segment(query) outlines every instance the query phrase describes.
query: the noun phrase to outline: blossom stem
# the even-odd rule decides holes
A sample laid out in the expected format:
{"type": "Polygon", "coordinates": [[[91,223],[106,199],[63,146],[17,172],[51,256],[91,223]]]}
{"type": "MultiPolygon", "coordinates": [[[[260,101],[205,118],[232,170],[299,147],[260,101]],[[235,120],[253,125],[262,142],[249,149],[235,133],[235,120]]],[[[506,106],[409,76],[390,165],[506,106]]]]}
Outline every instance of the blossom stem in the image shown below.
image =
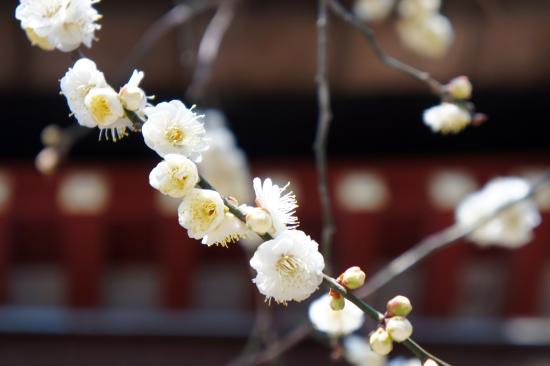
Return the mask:
{"type": "Polygon", "coordinates": [[[319,0],[318,4],[317,33],[317,72],[316,77],[318,105],[318,120],[316,136],[313,148],[314,148],[318,178],[318,188],[322,209],[323,224],[322,228],[321,247],[321,251],[325,259],[326,266],[326,271],[330,273],[330,268],[331,248],[334,231],[334,222],[329,194],[328,180],[327,175],[327,144],[332,116],[330,101],[330,94],[328,76],[328,62],[327,58],[328,54],[327,45],[328,11],[327,0],[319,0]]]}
{"type": "Polygon", "coordinates": [[[432,77],[429,73],[407,64],[385,53],[375,37],[373,30],[351,12],[346,9],[338,0],[326,0],[333,13],[339,17],[345,22],[349,24],[365,36],[377,58],[383,63],[388,66],[407,74],[416,79],[427,84],[435,94],[442,98],[445,97],[445,88],[441,83],[432,77]]]}
{"type": "MultiPolygon", "coordinates": [[[[333,278],[323,273],[323,281],[325,285],[339,293],[348,300],[353,303],[365,313],[369,317],[378,322],[382,321],[384,319],[384,315],[375,309],[358,297],[354,295],[341,285],[333,278]]],[[[429,353],[429,352],[424,349],[413,340],[410,338],[400,343],[411,351],[416,357],[420,359],[422,363],[429,359],[435,360],[439,366],[450,366],[450,364],[429,353]]]]}

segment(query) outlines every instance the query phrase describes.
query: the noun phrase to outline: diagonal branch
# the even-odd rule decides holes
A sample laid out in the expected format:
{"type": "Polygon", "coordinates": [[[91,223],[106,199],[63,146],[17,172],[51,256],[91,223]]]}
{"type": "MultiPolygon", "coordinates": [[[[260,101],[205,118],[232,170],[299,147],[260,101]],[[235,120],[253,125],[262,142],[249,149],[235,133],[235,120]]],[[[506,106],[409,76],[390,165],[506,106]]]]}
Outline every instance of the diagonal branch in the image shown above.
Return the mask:
{"type": "Polygon", "coordinates": [[[427,72],[421,70],[407,64],[385,53],[375,37],[373,30],[351,12],[342,6],[338,0],[327,0],[329,6],[333,13],[350,25],[355,28],[365,36],[377,58],[383,63],[412,77],[427,84],[435,94],[441,97],[445,96],[445,89],[443,85],[435,79],[427,72]]]}
{"type": "Polygon", "coordinates": [[[373,275],[369,279],[361,289],[356,292],[357,297],[364,298],[375,292],[384,286],[393,279],[406,271],[414,265],[427,257],[437,250],[447,247],[466,237],[493,219],[501,213],[512,206],[530,198],[544,185],[550,180],[550,170],[548,170],[538,179],[531,184],[530,188],[525,195],[514,200],[508,202],[471,226],[460,226],[456,224],[427,237],[394,259],[373,275]]]}

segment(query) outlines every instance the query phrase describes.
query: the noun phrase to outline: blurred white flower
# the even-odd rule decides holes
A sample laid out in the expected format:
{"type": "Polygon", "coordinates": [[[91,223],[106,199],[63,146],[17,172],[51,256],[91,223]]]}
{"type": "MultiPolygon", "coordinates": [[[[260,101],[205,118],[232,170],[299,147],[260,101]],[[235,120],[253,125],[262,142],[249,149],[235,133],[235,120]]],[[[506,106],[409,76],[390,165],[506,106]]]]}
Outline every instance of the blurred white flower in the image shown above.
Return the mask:
{"type": "Polygon", "coordinates": [[[365,21],[381,21],[386,19],[390,14],[395,4],[395,0],[357,0],[354,5],[353,10],[356,15],[360,18],[365,21]]]}
{"type": "Polygon", "coordinates": [[[222,220],[219,225],[207,232],[207,233],[202,240],[202,244],[209,245],[207,246],[216,245],[226,247],[230,244],[237,241],[246,236],[248,231],[244,223],[236,217],[231,212],[226,212],[222,220]]]}
{"type": "Polygon", "coordinates": [[[220,224],[224,218],[224,210],[225,206],[221,197],[217,191],[193,188],[185,196],[182,202],[178,208],[179,224],[183,227],[188,230],[188,237],[196,239],[201,239],[220,224]]]}
{"type": "Polygon", "coordinates": [[[346,299],[344,308],[336,311],[331,308],[330,303],[332,299],[330,295],[325,294],[311,303],[308,310],[309,319],[315,328],[319,331],[324,332],[331,336],[337,337],[349,334],[360,328],[364,322],[364,314],[362,310],[346,299]]]}
{"type": "Polygon", "coordinates": [[[387,366],[422,366],[422,365],[421,361],[416,358],[413,358],[407,359],[403,357],[397,357],[392,359],[388,362],[387,366]]]}
{"type": "Polygon", "coordinates": [[[291,191],[284,194],[283,193],[289,184],[282,188],[272,183],[271,179],[268,178],[264,180],[263,185],[260,178],[254,178],[253,185],[256,196],[256,204],[267,211],[271,216],[273,227],[268,233],[274,236],[276,236],[288,229],[295,229],[298,225],[298,220],[296,216],[294,216],[297,205],[295,196],[291,191]]]}
{"type": "Polygon", "coordinates": [[[397,32],[403,44],[411,50],[418,54],[429,58],[438,59],[442,58],[447,52],[453,40],[454,36],[453,30],[450,21],[444,16],[440,14],[434,14],[426,17],[416,18],[402,18],[397,24],[397,32]]]}
{"type": "Polygon", "coordinates": [[[207,139],[205,137],[206,132],[204,126],[199,120],[202,116],[195,114],[191,107],[189,110],[180,100],[171,100],[173,101],[160,103],[155,106],[146,107],[144,111],[148,118],[142,128],[142,132],[146,145],[162,156],[171,153],[181,154],[196,162],[201,162],[201,153],[208,149],[207,139]]]}
{"type": "Polygon", "coordinates": [[[252,198],[252,193],[250,183],[251,178],[249,169],[245,154],[237,145],[234,135],[226,125],[225,118],[222,113],[216,110],[211,109],[204,111],[205,119],[206,135],[209,140],[209,149],[202,154],[202,161],[199,169],[202,175],[215,187],[217,191],[226,196],[234,197],[240,202],[250,202],[252,198]]]}
{"type": "Polygon", "coordinates": [[[354,366],[384,366],[386,363],[386,357],[376,354],[371,348],[368,342],[363,337],[351,335],[344,338],[343,343],[345,352],[343,357],[354,366]]]}
{"type": "Polygon", "coordinates": [[[421,18],[429,16],[439,12],[441,5],[441,0],[401,0],[398,6],[398,13],[401,17],[408,18],[421,18]]]}
{"type": "Polygon", "coordinates": [[[125,109],[136,112],[140,111],[144,109],[147,103],[147,98],[145,92],[139,86],[144,77],[143,71],[134,70],[132,75],[129,81],[120,89],[119,94],[120,99],[125,109]]]}
{"type": "MultiPolygon", "coordinates": [[[[496,245],[509,248],[516,248],[526,244],[533,238],[533,229],[540,224],[541,220],[536,204],[529,200],[520,202],[508,208],[469,235],[469,239],[481,246],[496,245]]],[[[470,194],[461,202],[456,211],[456,218],[457,224],[468,227],[491,215],[495,210],[511,201],[525,196],[529,190],[529,184],[523,179],[511,177],[493,179],[480,191],[470,194]]]]}
{"type": "Polygon", "coordinates": [[[182,155],[174,154],[168,154],[164,157],[164,161],[160,162],[151,172],[149,176],[150,185],[162,193],[176,198],[183,197],[198,183],[199,179],[197,168],[193,162],[182,155]]]}
{"type": "Polygon", "coordinates": [[[278,303],[286,304],[290,300],[301,301],[309,297],[318,287],[322,281],[322,272],[324,268],[324,260],[318,249],[318,244],[303,232],[296,230],[286,230],[273,239],[265,242],[259,246],[250,261],[251,267],[257,271],[257,275],[253,280],[261,294],[265,295],[269,302],[272,298],[278,303]]]}
{"type": "Polygon", "coordinates": [[[75,50],[82,44],[90,48],[94,38],[95,31],[100,29],[100,25],[96,23],[101,17],[92,5],[98,1],[92,0],[20,0],[20,3],[16,9],[15,16],[21,23],[21,27],[26,31],[28,37],[32,44],[46,50],[52,50],[56,48],[61,51],[68,52],[75,50]]]}
{"type": "Polygon", "coordinates": [[[70,109],[76,118],[78,123],[83,126],[92,128],[97,126],[97,123],[85,105],[85,99],[88,93],[94,88],[100,88],[107,87],[108,85],[102,72],[98,71],[95,63],[89,59],[85,58],[81,58],[69,69],[60,81],[61,92],[66,98],[70,109]]]}
{"type": "Polygon", "coordinates": [[[443,102],[443,103],[425,110],[423,116],[424,123],[430,127],[435,132],[439,132],[444,134],[451,133],[457,133],[463,129],[469,124],[471,123],[471,116],[469,112],[462,108],[452,103],[443,102]]]}

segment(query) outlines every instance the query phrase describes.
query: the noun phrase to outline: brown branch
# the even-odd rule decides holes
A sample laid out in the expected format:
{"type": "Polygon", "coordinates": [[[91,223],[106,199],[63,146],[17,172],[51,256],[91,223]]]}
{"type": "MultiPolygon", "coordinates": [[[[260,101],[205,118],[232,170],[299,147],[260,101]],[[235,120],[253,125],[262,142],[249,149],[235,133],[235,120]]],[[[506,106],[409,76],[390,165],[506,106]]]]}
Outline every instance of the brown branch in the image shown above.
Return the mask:
{"type": "Polygon", "coordinates": [[[319,0],[318,4],[319,8],[317,22],[317,71],[316,75],[318,106],[318,119],[317,130],[314,144],[314,148],[318,178],[318,188],[320,199],[322,206],[322,213],[323,221],[321,243],[321,251],[325,259],[326,267],[325,271],[330,272],[331,245],[334,232],[334,222],[329,194],[327,171],[327,144],[332,116],[330,101],[330,94],[328,76],[328,51],[327,47],[328,9],[326,0],[319,0]]]}
{"type": "Polygon", "coordinates": [[[441,97],[445,97],[445,90],[444,86],[427,72],[423,71],[405,63],[385,53],[375,37],[373,30],[351,12],[342,6],[338,0],[327,0],[329,6],[333,13],[350,25],[355,28],[365,36],[377,58],[383,63],[416,79],[428,85],[435,94],[441,97]]]}
{"type": "Polygon", "coordinates": [[[226,0],[221,3],[206,29],[200,42],[197,54],[197,63],[192,78],[192,80],[185,94],[188,98],[194,101],[200,100],[204,95],[206,88],[211,76],[213,65],[218,55],[221,43],[228,28],[234,18],[236,6],[239,0],[226,0]]]}
{"type": "Polygon", "coordinates": [[[198,0],[191,3],[180,4],[176,5],[155,22],[146,30],[132,50],[121,68],[121,72],[126,72],[136,67],[139,62],[158,41],[171,30],[184,23],[196,15],[217,5],[220,0],[212,0],[208,1],[198,0]]]}

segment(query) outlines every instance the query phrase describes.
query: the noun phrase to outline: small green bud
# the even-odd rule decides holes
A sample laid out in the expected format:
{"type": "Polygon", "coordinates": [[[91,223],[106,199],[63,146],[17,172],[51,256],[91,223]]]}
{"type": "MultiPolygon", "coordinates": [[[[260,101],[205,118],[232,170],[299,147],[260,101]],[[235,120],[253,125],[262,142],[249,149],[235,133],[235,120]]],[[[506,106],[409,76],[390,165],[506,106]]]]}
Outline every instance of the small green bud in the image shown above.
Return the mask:
{"type": "Polygon", "coordinates": [[[335,311],[339,311],[343,309],[345,306],[345,300],[343,296],[340,296],[336,297],[331,297],[330,305],[331,309],[335,311]]]}
{"type": "Polygon", "coordinates": [[[387,311],[390,316],[399,316],[406,317],[412,310],[412,306],[410,301],[406,296],[399,295],[387,302],[387,311]]]}

